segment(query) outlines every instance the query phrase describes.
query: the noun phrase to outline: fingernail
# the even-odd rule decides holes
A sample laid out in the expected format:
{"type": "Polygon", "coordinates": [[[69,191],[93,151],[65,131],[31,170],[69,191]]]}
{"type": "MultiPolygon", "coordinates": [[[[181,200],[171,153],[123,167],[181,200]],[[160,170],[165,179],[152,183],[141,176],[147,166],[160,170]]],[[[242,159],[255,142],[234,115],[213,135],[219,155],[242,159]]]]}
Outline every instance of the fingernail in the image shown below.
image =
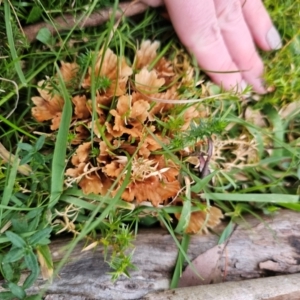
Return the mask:
{"type": "Polygon", "coordinates": [[[266,36],[266,39],[269,45],[272,50],[277,50],[281,48],[282,47],[282,43],[281,38],[276,28],[274,27],[272,27],[268,32],[266,36]]]}

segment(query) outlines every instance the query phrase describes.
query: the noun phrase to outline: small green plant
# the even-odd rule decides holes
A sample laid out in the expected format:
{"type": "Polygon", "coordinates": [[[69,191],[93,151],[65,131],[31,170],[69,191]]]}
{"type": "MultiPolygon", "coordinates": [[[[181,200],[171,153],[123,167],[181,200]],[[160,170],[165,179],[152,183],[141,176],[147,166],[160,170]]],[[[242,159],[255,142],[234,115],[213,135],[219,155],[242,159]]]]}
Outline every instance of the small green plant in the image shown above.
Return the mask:
{"type": "Polygon", "coordinates": [[[30,164],[32,168],[34,172],[35,171],[40,167],[44,166],[46,161],[45,162],[45,157],[44,155],[40,153],[44,145],[45,141],[45,136],[43,135],[37,139],[35,145],[33,145],[26,143],[19,143],[18,146],[20,150],[21,148],[20,155],[22,158],[20,162],[20,165],[31,163],[30,164]]]}
{"type": "Polygon", "coordinates": [[[11,243],[12,245],[6,254],[0,254],[1,269],[1,273],[4,279],[3,288],[10,290],[10,292],[0,292],[0,299],[11,299],[16,296],[19,299],[24,299],[26,295],[26,289],[33,285],[40,273],[40,269],[37,256],[37,250],[47,263],[50,270],[52,267],[52,261],[50,253],[48,249],[48,244],[50,244],[50,234],[53,228],[49,227],[42,228],[39,222],[41,220],[40,215],[43,209],[35,209],[25,215],[15,214],[14,218],[11,221],[13,231],[5,231],[6,241],[11,243]],[[21,272],[27,269],[30,273],[25,280],[26,281],[20,283],[21,272]]]}
{"type": "Polygon", "coordinates": [[[126,275],[124,276],[130,277],[130,270],[133,270],[137,268],[132,264],[132,256],[134,253],[133,247],[134,236],[130,229],[130,225],[125,225],[122,221],[121,215],[117,212],[112,212],[109,217],[102,235],[103,236],[100,240],[100,244],[104,247],[104,257],[113,271],[110,272],[113,281],[117,280],[121,275],[126,275]]]}
{"type": "Polygon", "coordinates": [[[206,138],[210,138],[213,135],[220,135],[224,130],[228,123],[220,119],[214,119],[210,120],[209,119],[205,120],[199,120],[199,124],[191,123],[191,129],[186,131],[176,133],[171,141],[170,145],[170,149],[174,149],[178,150],[195,145],[198,142],[206,138]]]}
{"type": "Polygon", "coordinates": [[[1,204],[3,205],[0,212],[0,220],[2,237],[0,239],[0,271],[4,280],[2,287],[8,291],[0,293],[0,299],[11,299],[15,298],[22,299],[26,299],[26,290],[33,285],[40,273],[40,267],[38,261],[43,260],[45,268],[51,273],[52,265],[52,260],[48,245],[50,242],[50,234],[52,230],[47,214],[47,210],[41,205],[41,200],[43,201],[44,188],[49,188],[45,179],[45,172],[48,172],[47,164],[49,158],[41,153],[46,138],[42,135],[33,145],[26,143],[19,143],[16,153],[13,160],[8,160],[6,164],[6,170],[9,172],[8,181],[3,191],[1,204]],[[29,271],[29,274],[24,281],[20,281],[21,275],[25,270],[29,271]],[[15,208],[10,211],[10,207],[15,208]]]}

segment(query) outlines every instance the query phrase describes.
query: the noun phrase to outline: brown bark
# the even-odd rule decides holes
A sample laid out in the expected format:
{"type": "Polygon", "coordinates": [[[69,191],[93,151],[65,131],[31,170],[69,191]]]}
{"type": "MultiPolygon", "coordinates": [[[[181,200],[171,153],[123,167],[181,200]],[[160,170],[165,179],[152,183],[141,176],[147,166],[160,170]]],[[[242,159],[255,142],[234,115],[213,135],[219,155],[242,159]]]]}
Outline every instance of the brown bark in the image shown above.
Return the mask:
{"type": "MultiPolygon", "coordinates": [[[[108,274],[109,268],[103,259],[103,255],[100,248],[86,252],[80,252],[84,245],[83,241],[77,245],[68,262],[59,273],[59,277],[55,278],[52,284],[48,287],[46,300],[55,299],[139,299],[148,293],[168,289],[175,264],[178,251],[172,237],[163,229],[140,230],[135,242],[136,249],[133,258],[133,263],[139,269],[130,273],[131,278],[122,277],[113,284],[108,274]]],[[[298,213],[282,209],[278,214],[272,217],[265,217],[263,222],[251,216],[245,216],[246,222],[237,225],[229,240],[224,245],[220,246],[221,250],[216,260],[212,262],[213,267],[217,266],[216,278],[212,278],[212,282],[229,281],[236,281],[273,275],[295,273],[300,270],[300,219],[298,213]]],[[[192,261],[201,254],[206,254],[217,245],[218,237],[212,233],[204,236],[192,236],[188,254],[192,261]]],[[[51,252],[55,261],[59,261],[65,251],[68,240],[59,239],[51,243],[51,252]]],[[[40,279],[30,291],[35,293],[43,287],[44,282],[40,279]]]]}
{"type": "Polygon", "coordinates": [[[145,300],[180,300],[184,299],[193,300],[268,300],[300,300],[300,285],[299,287],[300,274],[295,274],[291,275],[279,276],[264,278],[233,282],[228,282],[219,284],[191,287],[152,293],[142,298],[145,300]]]}
{"type": "MultiPolygon", "coordinates": [[[[68,14],[58,17],[53,20],[53,24],[48,22],[42,22],[30,25],[23,28],[24,33],[30,43],[36,40],[36,37],[40,29],[44,28],[48,28],[53,36],[59,32],[72,29],[74,26],[78,28],[83,28],[92,27],[100,25],[109,20],[113,13],[113,8],[106,8],[95,12],[88,16],[85,16],[85,13],[78,15],[75,19],[74,15],[68,14]]],[[[119,9],[116,11],[115,18],[117,20],[124,16],[128,17],[139,14],[145,11],[149,7],[145,4],[140,2],[125,2],[119,4],[119,9]]]]}

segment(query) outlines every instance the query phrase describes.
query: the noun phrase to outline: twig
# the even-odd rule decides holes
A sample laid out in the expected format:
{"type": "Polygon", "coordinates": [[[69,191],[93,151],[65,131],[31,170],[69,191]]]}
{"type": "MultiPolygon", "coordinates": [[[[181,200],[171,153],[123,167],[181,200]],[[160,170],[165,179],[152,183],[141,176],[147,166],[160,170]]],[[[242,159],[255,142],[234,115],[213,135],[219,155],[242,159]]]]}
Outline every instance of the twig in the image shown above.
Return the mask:
{"type": "MultiPolygon", "coordinates": [[[[19,88],[16,82],[5,78],[0,77],[0,81],[3,81],[8,82],[14,85],[16,92],[15,91],[16,97],[16,99],[14,107],[7,115],[5,118],[7,119],[13,114],[16,109],[18,105],[19,99],[19,88]]],[[[0,89],[0,92],[4,92],[4,91],[0,89]]],[[[2,122],[1,120],[0,123],[2,122]]]]}
{"type": "Polygon", "coordinates": [[[200,176],[202,179],[210,174],[209,165],[210,160],[212,156],[213,150],[213,142],[210,136],[209,138],[208,136],[207,140],[208,144],[207,157],[206,161],[203,157],[203,153],[200,154],[199,158],[200,162],[203,162],[204,159],[204,164],[201,170],[200,171],[200,176]]]}
{"type": "MultiPolygon", "coordinates": [[[[6,149],[2,143],[0,143],[0,158],[6,163],[8,163],[12,165],[16,158],[18,160],[20,164],[20,159],[6,149]]],[[[30,176],[32,172],[32,171],[31,167],[27,164],[20,165],[18,165],[17,170],[22,174],[26,176],[30,176]]]]}
{"type": "MultiPolygon", "coordinates": [[[[29,25],[23,28],[25,35],[30,43],[35,41],[38,33],[41,28],[48,28],[53,36],[59,32],[72,29],[76,25],[80,28],[85,28],[92,27],[100,25],[109,20],[114,12],[113,8],[106,8],[100,10],[93,13],[87,18],[84,17],[84,13],[80,15],[75,17],[70,14],[66,14],[60,17],[55,18],[52,24],[45,22],[41,22],[31,25],[29,25]]],[[[130,17],[141,13],[145,11],[149,6],[145,4],[140,2],[133,1],[135,2],[125,2],[119,4],[119,9],[115,13],[115,19],[117,20],[124,16],[130,17]]]]}

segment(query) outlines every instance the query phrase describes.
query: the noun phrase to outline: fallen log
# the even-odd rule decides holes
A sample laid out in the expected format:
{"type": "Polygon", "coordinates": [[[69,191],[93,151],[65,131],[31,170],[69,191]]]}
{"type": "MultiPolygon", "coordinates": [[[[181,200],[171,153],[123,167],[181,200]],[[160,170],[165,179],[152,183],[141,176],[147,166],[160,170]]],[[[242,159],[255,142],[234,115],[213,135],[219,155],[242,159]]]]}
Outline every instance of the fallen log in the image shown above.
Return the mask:
{"type": "MultiPolygon", "coordinates": [[[[195,235],[191,237],[188,253],[189,258],[193,260],[201,255],[205,257],[206,264],[205,268],[215,269],[219,272],[209,272],[209,282],[239,281],[245,279],[264,277],[272,275],[297,273],[300,269],[300,219],[298,213],[286,210],[282,210],[274,216],[264,216],[262,221],[250,215],[245,217],[246,222],[241,223],[235,227],[233,232],[226,244],[217,246],[218,236],[214,234],[210,234],[203,236],[195,235]],[[209,251],[215,247],[219,247],[220,251],[215,252],[210,258],[209,251]],[[206,267],[209,261],[211,266],[206,267]]],[[[84,242],[79,243],[74,250],[66,265],[60,270],[59,275],[47,288],[45,300],[68,299],[140,299],[148,293],[168,289],[175,264],[178,251],[173,239],[165,229],[142,229],[136,237],[133,263],[138,269],[131,272],[131,278],[123,277],[113,283],[107,273],[111,270],[104,261],[101,248],[85,252],[81,252],[84,246],[84,242]]],[[[50,247],[54,261],[59,261],[63,256],[69,241],[65,239],[59,239],[52,242],[50,247]]],[[[40,278],[29,291],[29,294],[37,293],[46,283],[40,278]]],[[[201,284],[198,277],[196,284],[201,284]]]]}
{"type": "Polygon", "coordinates": [[[164,291],[165,292],[158,292],[152,293],[143,297],[143,300],[180,300],[184,299],[193,300],[242,300],[300,300],[300,285],[299,287],[300,274],[294,274],[292,275],[279,276],[264,278],[254,279],[236,282],[228,282],[220,284],[208,285],[177,289],[164,291]]]}

